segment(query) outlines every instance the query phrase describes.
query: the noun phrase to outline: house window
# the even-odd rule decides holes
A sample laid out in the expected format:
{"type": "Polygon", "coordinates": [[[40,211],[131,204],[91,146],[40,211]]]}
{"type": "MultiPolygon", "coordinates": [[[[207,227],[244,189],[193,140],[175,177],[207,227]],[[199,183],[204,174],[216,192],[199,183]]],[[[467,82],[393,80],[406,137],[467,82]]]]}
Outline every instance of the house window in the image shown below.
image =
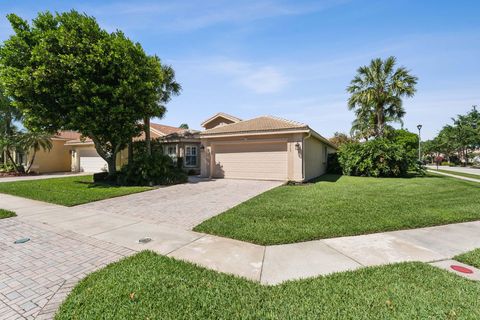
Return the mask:
{"type": "Polygon", "coordinates": [[[325,145],[324,147],[324,158],[325,156],[324,161],[327,162],[328,160],[328,149],[325,145]]]}
{"type": "Polygon", "coordinates": [[[172,162],[176,163],[177,161],[177,146],[175,145],[169,145],[165,147],[166,151],[165,149],[166,154],[174,161],[172,162]]]}
{"type": "Polygon", "coordinates": [[[186,146],[185,149],[185,166],[193,167],[197,166],[197,154],[198,156],[197,150],[197,146],[186,146]]]}
{"type": "Polygon", "coordinates": [[[19,165],[26,165],[26,161],[25,161],[26,159],[25,154],[22,152],[17,152],[16,155],[16,164],[19,165]]]}

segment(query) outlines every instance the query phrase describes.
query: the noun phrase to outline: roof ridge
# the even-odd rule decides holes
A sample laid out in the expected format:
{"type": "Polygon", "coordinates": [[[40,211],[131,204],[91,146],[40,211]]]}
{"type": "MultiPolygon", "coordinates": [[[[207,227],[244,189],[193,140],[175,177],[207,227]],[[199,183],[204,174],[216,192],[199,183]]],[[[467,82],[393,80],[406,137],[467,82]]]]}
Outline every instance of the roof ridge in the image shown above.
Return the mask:
{"type": "Polygon", "coordinates": [[[306,127],[308,127],[308,125],[304,123],[298,121],[286,119],[281,117],[270,115],[265,115],[265,117],[268,117],[277,120],[286,122],[290,124],[306,127]]]}
{"type": "Polygon", "coordinates": [[[183,129],[178,127],[162,124],[154,122],[151,122],[151,124],[157,125],[161,126],[168,127],[176,129],[183,129]]]}

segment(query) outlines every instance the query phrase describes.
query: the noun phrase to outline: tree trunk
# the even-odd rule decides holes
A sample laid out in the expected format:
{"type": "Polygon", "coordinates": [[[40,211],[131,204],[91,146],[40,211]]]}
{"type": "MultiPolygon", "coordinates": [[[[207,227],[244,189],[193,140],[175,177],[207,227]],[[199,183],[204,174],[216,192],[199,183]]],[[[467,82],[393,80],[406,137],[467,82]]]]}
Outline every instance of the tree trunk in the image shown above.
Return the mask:
{"type": "Polygon", "coordinates": [[[16,172],[19,172],[19,169],[14,160],[10,152],[7,147],[7,150],[5,152],[7,156],[7,157],[10,161],[14,168],[16,172]]]}
{"type": "Polygon", "coordinates": [[[147,155],[150,156],[151,156],[152,152],[151,148],[151,144],[150,125],[150,118],[146,117],[148,118],[144,118],[144,123],[145,139],[147,155]]]}
{"type": "Polygon", "coordinates": [[[378,137],[382,137],[384,133],[385,118],[382,105],[378,105],[377,108],[376,112],[377,114],[377,135],[378,137]]]}
{"type": "Polygon", "coordinates": [[[105,161],[107,161],[109,177],[115,176],[116,172],[116,153],[110,157],[105,161]]]}
{"type": "Polygon", "coordinates": [[[112,143],[111,150],[111,152],[108,152],[102,148],[99,140],[94,136],[90,134],[89,135],[90,139],[91,138],[94,143],[95,148],[98,154],[107,162],[109,177],[111,177],[115,176],[116,172],[116,157],[119,151],[118,146],[112,143]]]}
{"type": "Polygon", "coordinates": [[[128,145],[128,151],[127,162],[130,163],[133,161],[133,139],[134,138],[130,139],[130,141],[128,145]]]}
{"type": "Polygon", "coordinates": [[[34,162],[36,155],[36,151],[34,148],[32,158],[30,162],[26,171],[28,173],[30,173],[31,168],[34,162]]]}

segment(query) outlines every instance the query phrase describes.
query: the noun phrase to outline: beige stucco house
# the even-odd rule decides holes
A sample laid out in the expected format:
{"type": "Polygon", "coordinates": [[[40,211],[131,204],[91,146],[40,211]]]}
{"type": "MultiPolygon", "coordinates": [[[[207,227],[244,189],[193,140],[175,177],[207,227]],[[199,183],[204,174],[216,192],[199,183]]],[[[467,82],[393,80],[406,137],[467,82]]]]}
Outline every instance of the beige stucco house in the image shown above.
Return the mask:
{"type": "Polygon", "coordinates": [[[219,113],[201,124],[206,130],[200,133],[201,147],[201,175],[205,177],[220,178],[303,181],[307,181],[325,173],[328,154],[336,151],[337,147],[305,124],[270,116],[263,116],[248,120],[242,120],[236,117],[223,113],[219,113]]]}
{"type": "MultiPolygon", "coordinates": [[[[270,116],[263,116],[247,120],[223,113],[219,113],[202,122],[203,131],[188,130],[159,124],[151,123],[151,138],[160,140],[163,144],[164,153],[177,162],[181,160],[182,168],[191,174],[199,174],[204,177],[215,178],[250,179],[290,181],[308,181],[325,173],[328,154],[336,151],[336,146],[305,124],[270,116]]],[[[79,133],[68,131],[63,131],[53,138],[53,149],[49,152],[39,151],[32,169],[39,173],[64,171],[83,172],[99,172],[106,169],[106,163],[98,154],[91,139],[81,137],[79,133]]],[[[117,156],[117,170],[127,163],[128,157],[127,150],[123,150],[117,156]]],[[[145,139],[143,135],[136,140],[145,139]]]]}
{"type": "MultiPolygon", "coordinates": [[[[35,157],[34,161],[31,167],[31,171],[37,173],[42,173],[65,172],[70,171],[71,167],[70,151],[69,147],[65,145],[67,141],[80,136],[77,132],[64,131],[57,134],[51,138],[52,142],[52,147],[50,151],[41,150],[37,151],[35,157]]],[[[16,164],[22,165],[26,168],[30,165],[33,155],[33,151],[25,152],[11,152],[12,157],[16,164]]],[[[3,162],[6,157],[5,155],[0,155],[0,162],[3,162]]]]}

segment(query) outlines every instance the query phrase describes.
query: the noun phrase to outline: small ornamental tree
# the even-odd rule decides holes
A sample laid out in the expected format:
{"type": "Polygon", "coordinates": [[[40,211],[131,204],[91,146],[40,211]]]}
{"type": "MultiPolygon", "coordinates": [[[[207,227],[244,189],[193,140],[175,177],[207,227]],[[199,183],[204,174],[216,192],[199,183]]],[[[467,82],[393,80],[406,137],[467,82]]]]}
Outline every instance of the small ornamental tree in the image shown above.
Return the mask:
{"type": "Polygon", "coordinates": [[[23,113],[25,126],[30,129],[51,133],[61,130],[75,130],[92,139],[98,153],[108,164],[109,175],[113,175],[116,171],[115,162],[117,153],[126,147],[132,137],[138,136],[141,132],[143,119],[153,114],[158,115],[163,114],[165,107],[159,103],[163,97],[163,69],[158,58],[148,56],[139,44],[135,44],[119,31],[109,33],[101,28],[94,18],[74,11],[52,14],[48,12],[38,14],[31,24],[12,13],[7,16],[15,33],[0,48],[0,77],[5,86],[8,96],[13,98],[13,104],[23,113]]]}

